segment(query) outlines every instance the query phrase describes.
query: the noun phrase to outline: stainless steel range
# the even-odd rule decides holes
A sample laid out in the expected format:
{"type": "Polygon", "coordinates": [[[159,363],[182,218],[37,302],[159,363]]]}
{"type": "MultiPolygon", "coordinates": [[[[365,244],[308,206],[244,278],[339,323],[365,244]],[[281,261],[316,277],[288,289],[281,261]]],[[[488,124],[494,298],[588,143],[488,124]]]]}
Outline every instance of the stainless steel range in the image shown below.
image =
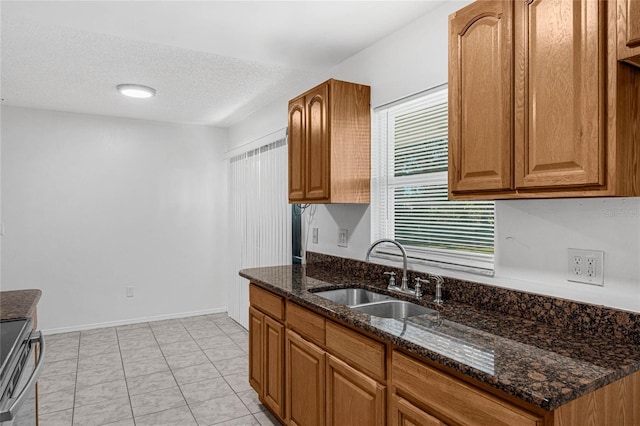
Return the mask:
{"type": "Polygon", "coordinates": [[[27,317],[22,319],[6,320],[0,321],[0,426],[32,426],[36,425],[35,387],[44,359],[45,344],[43,335],[38,331],[33,331],[33,321],[27,317]],[[38,350],[38,357],[34,358],[34,350],[38,350]]]}

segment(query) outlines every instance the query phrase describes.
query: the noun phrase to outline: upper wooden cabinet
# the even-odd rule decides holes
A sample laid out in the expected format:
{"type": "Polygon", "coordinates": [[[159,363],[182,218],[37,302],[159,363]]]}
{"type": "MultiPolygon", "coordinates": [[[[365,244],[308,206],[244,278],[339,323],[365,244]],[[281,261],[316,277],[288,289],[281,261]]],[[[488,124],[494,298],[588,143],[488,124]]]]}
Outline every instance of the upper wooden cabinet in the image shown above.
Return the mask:
{"type": "Polygon", "coordinates": [[[633,164],[640,162],[640,135],[636,124],[640,118],[638,80],[639,70],[617,61],[617,28],[606,24],[617,20],[620,0],[600,1],[530,0],[476,1],[450,16],[449,101],[449,181],[450,199],[538,198],[597,196],[634,196],[640,194],[640,175],[633,164]]]}
{"type": "Polygon", "coordinates": [[[288,148],[289,162],[289,203],[370,203],[370,87],[331,79],[297,97],[289,102],[288,124],[289,128],[288,148]]]}
{"type": "Polygon", "coordinates": [[[640,67],[640,0],[617,0],[618,12],[618,59],[639,67],[640,67]]]}
{"type": "Polygon", "coordinates": [[[452,192],[483,190],[507,190],[512,188],[513,89],[512,8],[511,3],[500,1],[474,3],[455,14],[450,21],[449,134],[449,173],[456,178],[449,181],[452,192]],[[492,115],[492,120],[487,119],[488,110],[492,115]]]}

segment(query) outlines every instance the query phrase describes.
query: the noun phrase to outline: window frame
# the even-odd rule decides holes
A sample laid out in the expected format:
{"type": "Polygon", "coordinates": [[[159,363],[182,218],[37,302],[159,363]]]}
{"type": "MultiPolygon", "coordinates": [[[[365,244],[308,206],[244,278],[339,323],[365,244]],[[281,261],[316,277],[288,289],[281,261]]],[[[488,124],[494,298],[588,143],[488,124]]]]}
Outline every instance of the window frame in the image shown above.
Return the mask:
{"type": "MultiPolygon", "coordinates": [[[[392,118],[413,110],[418,111],[420,107],[425,105],[425,98],[429,96],[448,96],[448,92],[441,94],[442,90],[449,91],[446,83],[378,107],[373,109],[372,120],[373,140],[375,144],[372,148],[371,172],[371,232],[372,242],[382,238],[396,239],[394,206],[392,199],[396,188],[409,185],[448,185],[448,170],[419,174],[395,176],[395,138],[392,118]],[[385,113],[386,119],[379,116],[385,113]]],[[[430,266],[490,276],[494,276],[495,240],[495,204],[493,204],[493,254],[486,254],[404,245],[410,263],[430,266]]],[[[372,253],[373,257],[390,260],[398,261],[401,255],[400,251],[393,245],[378,245],[372,253]]],[[[480,201],[479,205],[486,206],[494,202],[480,201]]]]}

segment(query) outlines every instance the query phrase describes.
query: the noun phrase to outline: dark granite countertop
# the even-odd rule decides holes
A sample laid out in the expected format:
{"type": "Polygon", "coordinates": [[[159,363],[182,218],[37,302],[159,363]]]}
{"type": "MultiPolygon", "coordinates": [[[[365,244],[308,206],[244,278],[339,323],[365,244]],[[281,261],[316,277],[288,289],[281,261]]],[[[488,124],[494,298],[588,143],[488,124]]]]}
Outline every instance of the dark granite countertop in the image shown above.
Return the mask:
{"type": "Polygon", "coordinates": [[[28,289],[26,290],[0,291],[0,320],[23,318],[31,317],[41,296],[41,290],[35,289],[28,289]]]}
{"type": "MultiPolygon", "coordinates": [[[[614,337],[608,338],[492,311],[453,301],[445,301],[445,306],[434,314],[427,314],[403,320],[380,318],[335,303],[314,294],[314,291],[351,286],[372,288],[370,281],[347,275],[342,271],[295,265],[247,269],[240,271],[240,275],[265,288],[324,315],[368,332],[409,352],[424,357],[541,408],[552,410],[583,395],[640,370],[640,343],[614,337]]],[[[385,292],[384,287],[377,286],[374,290],[385,292]]],[[[409,299],[394,293],[394,297],[409,299]]]]}

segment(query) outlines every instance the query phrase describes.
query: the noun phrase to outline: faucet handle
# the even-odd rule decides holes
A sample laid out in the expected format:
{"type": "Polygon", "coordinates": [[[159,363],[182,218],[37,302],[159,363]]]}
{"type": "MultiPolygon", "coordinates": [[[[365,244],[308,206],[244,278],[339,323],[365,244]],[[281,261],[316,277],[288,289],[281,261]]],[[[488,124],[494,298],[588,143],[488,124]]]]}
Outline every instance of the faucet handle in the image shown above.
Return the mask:
{"type": "Polygon", "coordinates": [[[423,296],[422,287],[422,283],[424,283],[428,284],[430,280],[417,277],[414,280],[416,281],[415,288],[415,294],[417,298],[421,298],[423,296]]]}
{"type": "Polygon", "coordinates": [[[390,276],[388,286],[388,288],[395,287],[396,285],[396,281],[395,277],[396,273],[392,271],[390,272],[384,272],[385,275],[389,275],[390,276]]]}
{"type": "Polygon", "coordinates": [[[444,279],[442,276],[436,275],[432,275],[432,277],[436,282],[436,290],[434,302],[438,305],[442,305],[443,301],[442,294],[442,287],[444,284],[444,279]]]}
{"type": "Polygon", "coordinates": [[[442,276],[438,275],[433,275],[432,273],[431,277],[437,282],[435,283],[440,285],[440,286],[444,285],[444,279],[442,276]]]}

